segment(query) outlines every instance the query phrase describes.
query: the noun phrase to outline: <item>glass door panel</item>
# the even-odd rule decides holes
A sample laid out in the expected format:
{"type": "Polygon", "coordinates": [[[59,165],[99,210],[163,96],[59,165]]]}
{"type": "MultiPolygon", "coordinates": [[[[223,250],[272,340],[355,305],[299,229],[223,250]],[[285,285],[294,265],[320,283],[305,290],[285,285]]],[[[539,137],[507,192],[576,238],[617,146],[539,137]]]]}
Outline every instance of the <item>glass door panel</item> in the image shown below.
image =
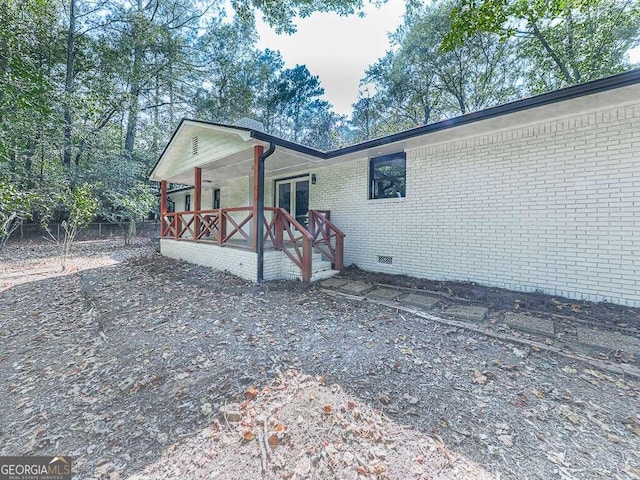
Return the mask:
{"type": "Polygon", "coordinates": [[[277,203],[276,207],[283,208],[291,214],[291,183],[287,182],[288,183],[278,183],[278,190],[276,202],[277,203]]]}
{"type": "Polygon", "coordinates": [[[284,209],[297,219],[296,220],[306,228],[308,223],[309,193],[309,180],[307,176],[297,178],[282,180],[276,180],[276,206],[284,209]]]}
{"type": "Polygon", "coordinates": [[[299,180],[295,182],[295,219],[306,228],[308,224],[309,191],[309,180],[299,180]]]}

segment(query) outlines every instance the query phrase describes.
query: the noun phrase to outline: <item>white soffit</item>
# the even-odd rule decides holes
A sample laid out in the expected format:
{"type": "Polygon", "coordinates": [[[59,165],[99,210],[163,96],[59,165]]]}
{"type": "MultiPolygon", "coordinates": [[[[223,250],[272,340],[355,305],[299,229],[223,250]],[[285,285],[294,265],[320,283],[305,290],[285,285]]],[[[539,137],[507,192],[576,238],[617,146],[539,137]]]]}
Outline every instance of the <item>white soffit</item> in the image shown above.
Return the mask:
{"type": "Polygon", "coordinates": [[[257,143],[250,137],[250,132],[245,130],[185,120],[173,137],[150,176],[150,180],[168,180],[174,183],[179,183],[177,180],[189,172],[189,177],[193,177],[193,168],[208,163],[212,163],[251,148],[257,143]],[[197,136],[197,154],[194,154],[192,141],[197,136]]]}
{"type": "MultiPolygon", "coordinates": [[[[176,133],[154,169],[149,179],[158,181],[166,180],[172,183],[192,185],[194,181],[194,167],[201,167],[203,183],[213,187],[220,187],[230,180],[253,175],[253,146],[262,145],[265,151],[269,148],[269,143],[251,138],[249,131],[230,127],[214,125],[189,120],[185,120],[176,133]],[[192,150],[194,137],[197,137],[197,155],[192,150]]],[[[267,174],[285,175],[322,161],[320,158],[277,145],[274,153],[265,161],[265,170],[267,174]]]]}

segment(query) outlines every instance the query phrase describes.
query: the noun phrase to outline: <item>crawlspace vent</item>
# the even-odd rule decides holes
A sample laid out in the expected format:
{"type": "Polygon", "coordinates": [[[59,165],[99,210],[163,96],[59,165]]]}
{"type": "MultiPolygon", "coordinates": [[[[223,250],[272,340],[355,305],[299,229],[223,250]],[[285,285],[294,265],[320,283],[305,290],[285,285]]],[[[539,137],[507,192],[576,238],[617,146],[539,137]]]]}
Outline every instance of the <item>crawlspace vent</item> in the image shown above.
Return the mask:
{"type": "Polygon", "coordinates": [[[199,141],[198,136],[194,136],[193,138],[192,136],[192,155],[197,155],[198,153],[198,145],[199,141]]]}
{"type": "Polygon", "coordinates": [[[381,264],[385,264],[389,265],[393,264],[393,257],[389,256],[378,256],[378,263],[381,264]]]}

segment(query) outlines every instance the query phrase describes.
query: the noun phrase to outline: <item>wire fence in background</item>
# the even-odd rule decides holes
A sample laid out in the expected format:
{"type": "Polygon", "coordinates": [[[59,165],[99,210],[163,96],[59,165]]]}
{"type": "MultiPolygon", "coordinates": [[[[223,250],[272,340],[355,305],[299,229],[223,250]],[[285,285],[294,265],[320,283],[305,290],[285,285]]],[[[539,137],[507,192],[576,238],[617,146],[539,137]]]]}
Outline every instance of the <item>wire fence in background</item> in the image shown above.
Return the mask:
{"type": "MultiPolygon", "coordinates": [[[[114,237],[123,237],[125,232],[122,227],[117,224],[106,222],[95,222],[78,231],[77,239],[81,240],[85,240],[114,237]]],[[[38,223],[23,223],[19,228],[14,231],[10,238],[10,241],[30,240],[44,238],[51,238],[50,234],[38,223]]],[[[153,238],[159,235],[159,222],[152,220],[136,222],[136,236],[153,238]]],[[[64,236],[64,229],[61,223],[49,223],[48,229],[56,240],[61,240],[64,236]]],[[[129,225],[124,225],[125,230],[129,225]]]]}

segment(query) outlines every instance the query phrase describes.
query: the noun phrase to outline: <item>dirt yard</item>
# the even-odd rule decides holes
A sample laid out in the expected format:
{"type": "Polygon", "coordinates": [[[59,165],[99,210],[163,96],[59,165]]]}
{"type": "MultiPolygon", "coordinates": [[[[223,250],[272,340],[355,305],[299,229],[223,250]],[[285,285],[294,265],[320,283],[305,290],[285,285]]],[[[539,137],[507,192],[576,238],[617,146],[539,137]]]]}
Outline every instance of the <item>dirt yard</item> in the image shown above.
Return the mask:
{"type": "Polygon", "coordinates": [[[72,455],[78,479],[297,479],[314,478],[467,479],[640,479],[640,381],[599,371],[576,362],[410,316],[385,307],[332,297],[315,287],[307,289],[293,282],[279,282],[256,286],[228,275],[161,257],[145,241],[127,249],[110,240],[79,243],[64,275],[51,245],[13,244],[0,256],[0,455],[37,454],[72,455]]]}

